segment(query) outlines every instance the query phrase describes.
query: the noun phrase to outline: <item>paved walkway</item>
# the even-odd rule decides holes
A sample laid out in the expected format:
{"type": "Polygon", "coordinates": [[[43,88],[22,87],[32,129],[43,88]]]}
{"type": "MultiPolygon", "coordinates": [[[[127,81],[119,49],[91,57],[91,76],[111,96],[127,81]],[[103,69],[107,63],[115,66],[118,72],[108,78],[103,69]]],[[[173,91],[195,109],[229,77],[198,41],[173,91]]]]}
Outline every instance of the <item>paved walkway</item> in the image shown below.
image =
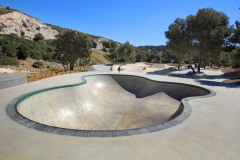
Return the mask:
{"type": "Polygon", "coordinates": [[[23,94],[33,91],[48,87],[77,83],[81,81],[80,76],[88,74],[103,73],[107,72],[87,72],[83,73],[77,73],[58,76],[18,86],[0,90],[0,160],[57,160],[61,159],[66,160],[91,159],[104,160],[108,159],[113,160],[139,160],[144,159],[157,160],[161,159],[168,160],[239,160],[240,154],[240,105],[239,101],[240,97],[240,88],[235,85],[222,83],[211,79],[192,79],[162,76],[158,75],[144,75],[147,77],[155,80],[177,82],[186,83],[200,86],[211,89],[217,93],[215,97],[194,99],[188,102],[192,108],[192,113],[190,117],[182,123],[174,127],[158,132],[151,133],[126,137],[89,138],[58,135],[34,130],[18,124],[9,118],[6,114],[6,105],[13,99],[23,94]]]}
{"type": "Polygon", "coordinates": [[[0,74],[0,80],[4,80],[13,78],[24,77],[29,73],[25,72],[19,72],[17,73],[11,73],[13,74],[4,73],[0,74]]]}

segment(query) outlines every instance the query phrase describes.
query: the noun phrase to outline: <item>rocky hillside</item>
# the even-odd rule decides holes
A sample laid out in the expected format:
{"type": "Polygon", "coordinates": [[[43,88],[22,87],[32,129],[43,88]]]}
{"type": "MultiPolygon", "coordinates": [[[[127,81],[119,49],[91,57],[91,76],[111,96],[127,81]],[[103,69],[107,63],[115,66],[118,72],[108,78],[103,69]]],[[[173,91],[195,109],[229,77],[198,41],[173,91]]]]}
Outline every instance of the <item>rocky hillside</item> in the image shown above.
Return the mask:
{"type": "Polygon", "coordinates": [[[0,15],[0,34],[9,34],[13,33],[18,35],[19,37],[23,37],[26,39],[33,39],[36,34],[39,33],[40,33],[44,36],[46,40],[49,39],[55,39],[55,37],[58,33],[59,32],[46,25],[37,19],[24,14],[20,12],[14,11],[9,13],[0,15]]]}
{"type": "MultiPolygon", "coordinates": [[[[51,40],[55,39],[57,34],[60,34],[72,29],[64,28],[50,24],[45,24],[38,20],[38,19],[14,9],[0,5],[0,63],[0,67],[4,65],[12,65],[12,66],[16,65],[17,68],[12,68],[15,70],[26,70],[33,71],[36,69],[31,66],[36,61],[40,61],[46,63],[41,69],[46,69],[47,65],[49,70],[49,68],[59,68],[49,63],[48,65],[47,62],[58,62],[55,55],[54,49],[54,45],[47,40],[51,40]],[[33,40],[36,34],[40,33],[43,35],[45,40],[39,41],[33,40]],[[28,60],[33,60],[26,63],[24,62],[28,60]]],[[[113,42],[116,44],[115,47],[119,46],[120,43],[102,37],[84,33],[93,45],[93,50],[89,64],[105,64],[112,63],[106,58],[108,58],[110,47],[113,42]]],[[[81,33],[83,32],[77,31],[81,33]]]]}

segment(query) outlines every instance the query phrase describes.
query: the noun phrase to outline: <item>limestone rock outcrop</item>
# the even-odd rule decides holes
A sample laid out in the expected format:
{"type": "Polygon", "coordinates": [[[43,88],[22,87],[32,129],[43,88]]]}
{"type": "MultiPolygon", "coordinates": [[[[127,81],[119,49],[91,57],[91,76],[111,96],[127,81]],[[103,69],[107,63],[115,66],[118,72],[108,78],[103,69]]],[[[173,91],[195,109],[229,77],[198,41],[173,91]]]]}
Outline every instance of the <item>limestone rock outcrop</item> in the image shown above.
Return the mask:
{"type": "Polygon", "coordinates": [[[1,15],[0,16],[0,34],[9,34],[13,33],[18,35],[19,37],[23,37],[26,39],[30,39],[32,40],[37,33],[41,33],[44,37],[46,39],[55,39],[55,37],[58,33],[57,31],[48,26],[37,19],[24,14],[20,12],[14,11],[13,12],[1,15]]]}

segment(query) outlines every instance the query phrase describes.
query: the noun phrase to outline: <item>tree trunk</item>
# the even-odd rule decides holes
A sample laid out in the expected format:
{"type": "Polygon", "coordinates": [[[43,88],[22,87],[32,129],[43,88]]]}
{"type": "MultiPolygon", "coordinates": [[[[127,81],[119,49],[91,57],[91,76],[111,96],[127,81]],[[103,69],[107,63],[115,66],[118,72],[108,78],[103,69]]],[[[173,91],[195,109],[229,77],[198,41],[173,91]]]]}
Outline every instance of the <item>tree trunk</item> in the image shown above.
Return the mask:
{"type": "Polygon", "coordinates": [[[203,49],[202,51],[201,49],[198,61],[197,69],[197,73],[201,74],[200,73],[200,69],[202,61],[202,56],[204,52],[203,53],[203,49]]]}
{"type": "Polygon", "coordinates": [[[200,73],[201,61],[199,61],[197,68],[197,72],[200,73]]]}
{"type": "Polygon", "coordinates": [[[191,69],[192,69],[193,73],[196,73],[194,68],[193,67],[191,63],[189,64],[191,69]]]}
{"type": "Polygon", "coordinates": [[[74,67],[74,63],[70,63],[70,70],[73,71],[74,67]]]}
{"type": "Polygon", "coordinates": [[[180,70],[180,63],[178,63],[178,70],[180,70]]]}
{"type": "Polygon", "coordinates": [[[66,66],[62,63],[61,63],[65,70],[67,69],[66,66]]]}

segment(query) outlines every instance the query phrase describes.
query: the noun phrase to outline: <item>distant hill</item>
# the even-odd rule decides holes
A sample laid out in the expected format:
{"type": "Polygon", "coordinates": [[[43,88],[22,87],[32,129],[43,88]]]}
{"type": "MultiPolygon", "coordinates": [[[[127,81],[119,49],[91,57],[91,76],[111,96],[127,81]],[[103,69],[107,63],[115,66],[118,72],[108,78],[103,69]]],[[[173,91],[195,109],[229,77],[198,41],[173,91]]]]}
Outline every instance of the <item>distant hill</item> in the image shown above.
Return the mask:
{"type": "Polygon", "coordinates": [[[140,46],[136,47],[136,51],[137,53],[143,55],[141,54],[145,54],[147,58],[146,59],[147,62],[158,63],[159,63],[160,60],[162,63],[169,63],[176,58],[172,56],[168,51],[166,46],[165,45],[161,45],[157,46],[145,45],[147,46],[140,46]],[[161,56],[161,60],[160,59],[161,56]]]}

